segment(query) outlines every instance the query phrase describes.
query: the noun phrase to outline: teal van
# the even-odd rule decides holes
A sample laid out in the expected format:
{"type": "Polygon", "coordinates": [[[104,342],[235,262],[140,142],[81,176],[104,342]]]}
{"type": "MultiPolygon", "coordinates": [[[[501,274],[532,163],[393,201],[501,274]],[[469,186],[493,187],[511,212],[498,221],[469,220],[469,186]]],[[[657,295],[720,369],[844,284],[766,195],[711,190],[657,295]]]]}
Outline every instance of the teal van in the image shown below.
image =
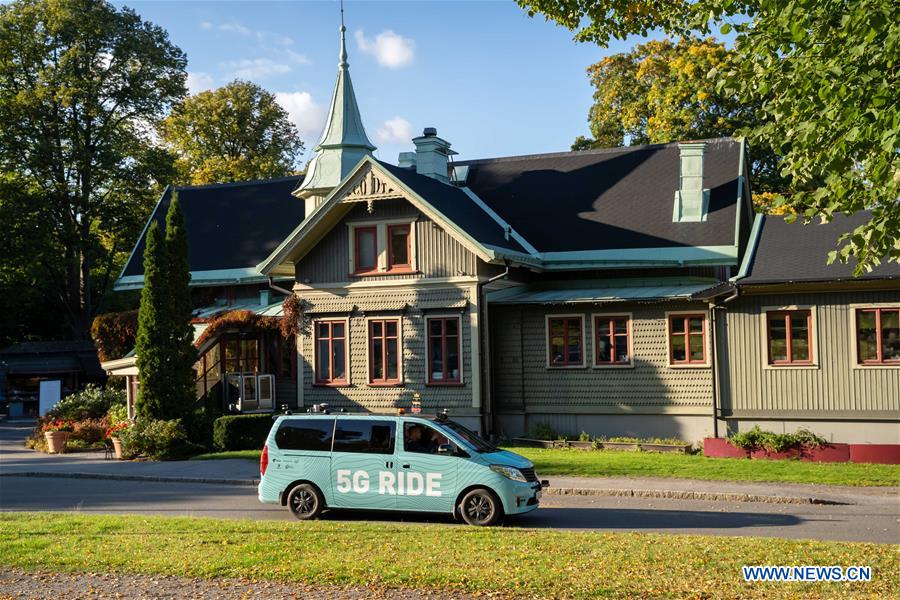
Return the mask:
{"type": "Polygon", "coordinates": [[[431,417],[420,415],[373,415],[311,413],[279,416],[271,429],[260,459],[261,480],[257,489],[260,502],[285,505],[297,519],[314,519],[325,509],[375,509],[405,511],[449,513],[473,525],[489,526],[504,516],[530,512],[538,507],[543,483],[536,476],[533,463],[520,455],[499,449],[465,427],[442,415],[431,417]]]}

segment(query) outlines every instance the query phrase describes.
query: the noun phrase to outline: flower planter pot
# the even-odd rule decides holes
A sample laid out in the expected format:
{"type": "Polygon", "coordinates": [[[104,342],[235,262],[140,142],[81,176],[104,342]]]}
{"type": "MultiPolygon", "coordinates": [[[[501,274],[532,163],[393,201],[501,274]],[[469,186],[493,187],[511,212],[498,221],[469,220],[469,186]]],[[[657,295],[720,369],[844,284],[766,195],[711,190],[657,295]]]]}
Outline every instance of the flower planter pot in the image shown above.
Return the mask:
{"type": "Polygon", "coordinates": [[[674,453],[678,453],[687,454],[691,445],[662,444],[647,443],[641,443],[640,446],[642,450],[651,452],[674,453]]]}
{"type": "Polygon", "coordinates": [[[512,441],[515,445],[527,447],[546,448],[553,448],[555,443],[552,441],[531,439],[529,438],[513,438],[512,441]]]}
{"type": "Polygon", "coordinates": [[[829,462],[834,463],[850,461],[850,446],[847,444],[826,444],[816,447],[802,448],[800,455],[802,460],[814,462],[829,462]]]}
{"type": "Polygon", "coordinates": [[[123,460],[123,452],[122,443],[119,438],[113,437],[111,439],[114,451],[115,458],[118,460],[123,460]]]}
{"type": "Polygon", "coordinates": [[[724,458],[748,458],[749,454],[746,450],[736,447],[729,443],[727,439],[723,438],[705,438],[703,444],[703,453],[705,457],[724,458]]]}
{"type": "Polygon", "coordinates": [[[568,443],[570,447],[585,450],[589,450],[593,448],[593,441],[570,441],[568,443]]]}
{"type": "Polygon", "coordinates": [[[751,458],[755,459],[772,460],[778,460],[795,459],[800,457],[800,448],[791,448],[784,451],[778,452],[772,452],[765,449],[759,449],[751,452],[751,458]]]}
{"type": "Polygon", "coordinates": [[[47,443],[48,453],[55,454],[65,453],[67,441],[71,432],[63,431],[56,431],[54,432],[45,432],[44,435],[47,443]]]}
{"type": "Polygon", "coordinates": [[[639,443],[623,442],[602,442],[602,448],[605,450],[632,451],[637,451],[641,448],[639,443]]]}

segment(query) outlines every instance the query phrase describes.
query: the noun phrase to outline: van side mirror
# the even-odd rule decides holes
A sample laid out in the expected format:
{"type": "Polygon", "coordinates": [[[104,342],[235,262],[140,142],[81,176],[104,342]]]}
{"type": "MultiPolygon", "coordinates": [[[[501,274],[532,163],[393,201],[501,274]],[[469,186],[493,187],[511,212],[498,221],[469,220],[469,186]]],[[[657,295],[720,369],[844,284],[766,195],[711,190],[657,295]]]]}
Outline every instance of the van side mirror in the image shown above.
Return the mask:
{"type": "Polygon", "coordinates": [[[454,455],[456,452],[455,446],[452,444],[440,444],[437,449],[437,453],[443,455],[454,455]]]}

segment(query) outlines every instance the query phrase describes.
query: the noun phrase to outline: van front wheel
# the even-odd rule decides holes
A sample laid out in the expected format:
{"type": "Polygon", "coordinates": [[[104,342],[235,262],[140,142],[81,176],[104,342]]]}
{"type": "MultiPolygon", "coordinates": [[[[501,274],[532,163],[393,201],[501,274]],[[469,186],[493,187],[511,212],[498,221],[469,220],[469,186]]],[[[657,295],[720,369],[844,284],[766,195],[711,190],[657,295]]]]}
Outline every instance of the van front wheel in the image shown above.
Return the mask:
{"type": "Polygon", "coordinates": [[[294,517],[300,520],[305,520],[314,519],[318,517],[324,507],[324,501],[318,489],[314,486],[307,483],[296,485],[289,493],[287,500],[287,505],[294,517]]]}
{"type": "Polygon", "coordinates": [[[466,494],[461,501],[459,508],[459,513],[467,524],[475,526],[490,526],[495,524],[499,519],[501,515],[501,509],[499,501],[493,493],[485,489],[475,489],[466,494]]]}

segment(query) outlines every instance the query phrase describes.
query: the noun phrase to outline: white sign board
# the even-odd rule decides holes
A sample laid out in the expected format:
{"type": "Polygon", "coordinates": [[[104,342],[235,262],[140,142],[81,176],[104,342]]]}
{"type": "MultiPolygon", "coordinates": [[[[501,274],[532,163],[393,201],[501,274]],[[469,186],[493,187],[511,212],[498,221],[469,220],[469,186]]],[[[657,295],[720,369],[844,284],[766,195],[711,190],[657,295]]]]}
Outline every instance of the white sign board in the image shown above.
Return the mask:
{"type": "Polygon", "coordinates": [[[40,416],[45,416],[49,410],[55,406],[61,399],[61,380],[44,380],[39,382],[39,412],[40,416]]]}

